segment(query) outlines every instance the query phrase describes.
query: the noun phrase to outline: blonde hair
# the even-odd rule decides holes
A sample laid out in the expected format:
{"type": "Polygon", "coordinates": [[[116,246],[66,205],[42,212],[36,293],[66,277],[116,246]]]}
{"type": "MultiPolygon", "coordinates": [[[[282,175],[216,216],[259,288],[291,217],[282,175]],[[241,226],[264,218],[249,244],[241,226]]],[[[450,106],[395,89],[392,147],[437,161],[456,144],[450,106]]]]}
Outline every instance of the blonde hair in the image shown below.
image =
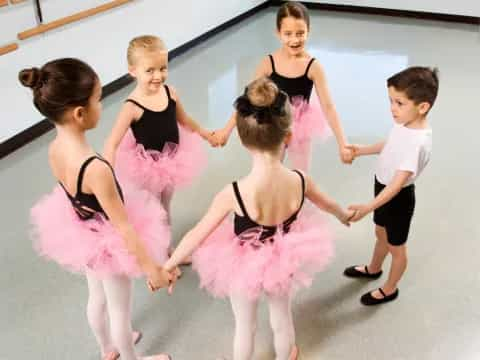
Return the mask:
{"type": "Polygon", "coordinates": [[[144,36],[139,36],[132,39],[129,43],[127,51],[127,57],[128,65],[134,65],[138,56],[139,51],[149,52],[157,50],[166,50],[166,47],[164,43],[159,37],[151,35],[142,35],[144,36]]]}

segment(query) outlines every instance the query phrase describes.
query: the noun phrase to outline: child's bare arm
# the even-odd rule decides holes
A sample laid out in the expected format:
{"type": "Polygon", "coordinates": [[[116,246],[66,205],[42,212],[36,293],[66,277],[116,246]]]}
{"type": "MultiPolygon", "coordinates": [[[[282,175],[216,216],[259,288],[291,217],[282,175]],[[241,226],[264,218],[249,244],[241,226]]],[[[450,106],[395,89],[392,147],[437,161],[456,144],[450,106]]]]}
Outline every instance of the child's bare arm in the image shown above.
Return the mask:
{"type": "Polygon", "coordinates": [[[129,102],[125,102],[123,106],[117,117],[115,124],[109,136],[105,142],[104,147],[103,153],[103,157],[113,165],[115,158],[115,154],[120,143],[135,117],[138,115],[138,110],[137,106],[129,102]]]}
{"type": "Polygon", "coordinates": [[[351,221],[358,221],[371,212],[377,209],[389,201],[400,192],[412,174],[410,171],[398,170],[395,175],[391,182],[370,202],[366,204],[362,204],[352,205],[348,208],[357,212],[351,221]]]}
{"type": "Polygon", "coordinates": [[[386,141],[382,141],[377,143],[369,145],[363,145],[353,144],[346,147],[350,148],[352,150],[355,158],[361,156],[369,155],[378,154],[382,151],[386,141]]]}
{"type": "Polygon", "coordinates": [[[350,210],[346,210],[341,207],[334,199],[330,198],[327,194],[323,193],[309,176],[304,175],[306,181],[306,185],[305,196],[307,198],[314,204],[319,208],[337,217],[339,221],[348,226],[350,219],[353,215],[354,211],[350,210]]]}

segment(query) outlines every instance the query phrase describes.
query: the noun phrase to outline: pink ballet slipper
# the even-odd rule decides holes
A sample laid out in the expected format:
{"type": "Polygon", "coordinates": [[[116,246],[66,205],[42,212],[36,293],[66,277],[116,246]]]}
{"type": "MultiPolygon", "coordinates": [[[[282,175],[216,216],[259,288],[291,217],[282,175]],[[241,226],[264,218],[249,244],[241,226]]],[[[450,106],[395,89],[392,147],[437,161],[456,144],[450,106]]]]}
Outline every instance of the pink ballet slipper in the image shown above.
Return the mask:
{"type": "Polygon", "coordinates": [[[294,344],[292,351],[290,355],[289,360],[295,360],[299,359],[299,351],[297,346],[295,345],[294,344]]]}
{"type": "Polygon", "coordinates": [[[143,360],[172,360],[172,357],[170,355],[166,354],[158,354],[156,355],[145,357],[140,358],[143,360]]]}

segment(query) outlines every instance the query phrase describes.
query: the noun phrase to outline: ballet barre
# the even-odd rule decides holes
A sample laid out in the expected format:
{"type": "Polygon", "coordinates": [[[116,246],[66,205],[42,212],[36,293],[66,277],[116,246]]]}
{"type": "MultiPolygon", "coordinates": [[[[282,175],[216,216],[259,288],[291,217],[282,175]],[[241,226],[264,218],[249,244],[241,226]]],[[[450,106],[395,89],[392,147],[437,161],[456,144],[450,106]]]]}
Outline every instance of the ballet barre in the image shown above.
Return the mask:
{"type": "Polygon", "coordinates": [[[10,3],[15,4],[21,3],[27,1],[25,0],[10,0],[10,3]]]}
{"type": "Polygon", "coordinates": [[[1,46],[0,49],[0,56],[9,53],[18,49],[18,44],[16,43],[12,43],[5,46],[1,46]]]}
{"type": "Polygon", "coordinates": [[[65,17],[43,24],[41,24],[35,27],[22,32],[17,35],[18,39],[23,40],[46,32],[63,26],[98,14],[120,6],[135,0],[115,0],[108,3],[101,5],[97,7],[82,11],[69,16],[65,17]]]}

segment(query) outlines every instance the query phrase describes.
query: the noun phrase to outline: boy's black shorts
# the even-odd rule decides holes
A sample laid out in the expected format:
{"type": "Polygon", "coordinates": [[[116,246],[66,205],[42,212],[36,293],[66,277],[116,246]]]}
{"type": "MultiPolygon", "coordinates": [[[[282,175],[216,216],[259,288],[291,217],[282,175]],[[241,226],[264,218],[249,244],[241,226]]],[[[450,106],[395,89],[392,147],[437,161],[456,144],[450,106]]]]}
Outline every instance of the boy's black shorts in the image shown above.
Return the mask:
{"type": "MultiPolygon", "coordinates": [[[[410,185],[405,187],[394,197],[388,202],[374,211],[374,223],[379,226],[385,227],[387,232],[388,242],[391,245],[397,246],[405,244],[408,237],[411,221],[414,213],[415,203],[415,184],[410,185]]],[[[376,197],[385,187],[385,185],[381,184],[375,176],[375,185],[374,192],[376,197]]]]}

